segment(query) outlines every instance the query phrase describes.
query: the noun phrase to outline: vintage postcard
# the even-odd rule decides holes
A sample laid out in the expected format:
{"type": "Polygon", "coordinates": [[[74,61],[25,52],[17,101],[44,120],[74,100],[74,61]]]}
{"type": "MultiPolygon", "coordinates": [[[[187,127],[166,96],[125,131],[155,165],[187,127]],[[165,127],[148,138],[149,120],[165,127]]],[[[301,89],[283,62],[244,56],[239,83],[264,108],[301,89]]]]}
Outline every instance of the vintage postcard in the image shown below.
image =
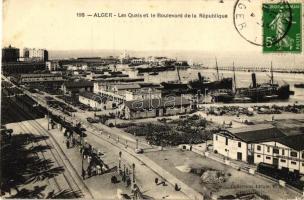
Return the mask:
{"type": "Polygon", "coordinates": [[[1,177],[1,198],[26,199],[100,199],[104,200],[151,199],[159,200],[254,199],[277,200],[304,199],[304,105],[303,0],[69,0],[2,0],[1,100],[1,177]]]}

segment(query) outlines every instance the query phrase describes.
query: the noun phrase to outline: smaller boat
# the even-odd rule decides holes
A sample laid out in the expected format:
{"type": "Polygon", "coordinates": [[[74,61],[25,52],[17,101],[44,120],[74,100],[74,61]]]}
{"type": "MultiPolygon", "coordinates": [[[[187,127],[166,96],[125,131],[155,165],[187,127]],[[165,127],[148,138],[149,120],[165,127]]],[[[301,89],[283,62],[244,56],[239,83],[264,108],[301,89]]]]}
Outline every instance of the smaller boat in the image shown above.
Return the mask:
{"type": "Polygon", "coordinates": [[[224,103],[233,101],[235,96],[233,92],[231,91],[233,90],[222,89],[220,89],[216,91],[211,94],[212,97],[215,102],[224,102],[224,103]]]}
{"type": "Polygon", "coordinates": [[[295,86],[293,87],[298,88],[304,88],[304,83],[298,83],[293,85],[295,86]]]}
{"type": "Polygon", "coordinates": [[[157,72],[152,72],[148,74],[154,76],[160,74],[157,72]]]}

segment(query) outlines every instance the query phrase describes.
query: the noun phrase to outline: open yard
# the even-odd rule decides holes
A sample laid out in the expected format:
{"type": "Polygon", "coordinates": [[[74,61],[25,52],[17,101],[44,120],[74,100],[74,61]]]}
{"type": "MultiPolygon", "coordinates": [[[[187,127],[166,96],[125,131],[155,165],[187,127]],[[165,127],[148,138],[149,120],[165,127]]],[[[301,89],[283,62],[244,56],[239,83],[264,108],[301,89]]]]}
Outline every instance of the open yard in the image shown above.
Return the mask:
{"type": "Polygon", "coordinates": [[[242,172],[208,158],[204,158],[194,152],[181,150],[169,150],[163,151],[145,153],[145,155],[169,172],[185,183],[199,192],[205,193],[207,190],[209,195],[224,196],[227,198],[229,194],[234,196],[249,193],[254,193],[266,199],[281,199],[294,198],[296,194],[293,192],[282,188],[277,184],[271,182],[242,172]],[[209,194],[210,190],[212,194],[209,194]]]}
{"type": "Polygon", "coordinates": [[[120,124],[115,127],[121,128],[125,131],[131,134],[138,136],[144,136],[147,141],[152,145],[165,146],[175,146],[181,144],[196,144],[201,143],[207,140],[212,138],[212,134],[218,131],[218,126],[213,123],[206,120],[198,115],[194,115],[190,116],[184,116],[177,119],[163,118],[155,122],[133,123],[120,124]]]}

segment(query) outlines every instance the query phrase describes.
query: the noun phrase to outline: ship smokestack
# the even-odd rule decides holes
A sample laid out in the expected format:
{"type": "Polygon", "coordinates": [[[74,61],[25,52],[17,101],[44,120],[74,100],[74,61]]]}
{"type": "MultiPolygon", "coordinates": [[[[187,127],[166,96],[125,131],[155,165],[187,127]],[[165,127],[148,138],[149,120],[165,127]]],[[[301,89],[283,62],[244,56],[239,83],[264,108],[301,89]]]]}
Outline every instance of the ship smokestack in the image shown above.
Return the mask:
{"type": "Polygon", "coordinates": [[[252,82],[253,88],[256,88],[257,87],[256,78],[256,74],[254,73],[252,73],[252,82]]]}
{"type": "Polygon", "coordinates": [[[202,77],[200,72],[198,72],[198,75],[199,81],[202,81],[202,77]]]}

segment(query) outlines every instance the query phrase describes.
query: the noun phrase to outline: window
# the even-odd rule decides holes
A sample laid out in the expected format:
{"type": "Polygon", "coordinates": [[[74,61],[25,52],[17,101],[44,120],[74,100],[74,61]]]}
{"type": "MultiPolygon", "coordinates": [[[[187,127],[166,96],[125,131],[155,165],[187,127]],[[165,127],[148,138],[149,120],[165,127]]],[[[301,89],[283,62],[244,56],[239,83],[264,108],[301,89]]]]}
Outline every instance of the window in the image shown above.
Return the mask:
{"type": "Polygon", "coordinates": [[[270,152],[270,148],[271,147],[267,146],[267,152],[270,152]]]}
{"type": "Polygon", "coordinates": [[[282,154],[284,157],[285,153],[285,150],[283,148],[282,150],[282,154]]]}
{"type": "Polygon", "coordinates": [[[302,159],[304,159],[304,152],[302,152],[302,159]]]}
{"type": "Polygon", "coordinates": [[[270,160],[271,158],[272,157],[266,156],[266,159],[270,160]]]}
{"type": "Polygon", "coordinates": [[[218,136],[216,134],[216,142],[218,140],[218,136]]]}
{"type": "Polygon", "coordinates": [[[257,150],[260,151],[261,150],[261,146],[259,145],[257,145],[257,150]]]}
{"type": "Polygon", "coordinates": [[[279,154],[279,149],[277,148],[273,148],[273,153],[278,154],[279,154]]]}
{"type": "Polygon", "coordinates": [[[302,167],[304,167],[304,161],[302,164],[302,167]]]}
{"type": "Polygon", "coordinates": [[[286,160],[285,159],[281,159],[282,164],[283,163],[286,163],[286,160]]]}
{"type": "Polygon", "coordinates": [[[293,161],[291,161],[292,166],[293,165],[296,165],[297,163],[293,161]]]}
{"type": "Polygon", "coordinates": [[[228,144],[228,138],[226,136],[225,140],[226,139],[225,143],[226,143],[227,146],[228,144]]]}
{"type": "Polygon", "coordinates": [[[291,153],[290,151],[290,156],[293,157],[297,157],[297,152],[292,151],[291,153]]]}
{"type": "Polygon", "coordinates": [[[241,147],[241,142],[238,142],[238,147],[241,147]]]}
{"type": "Polygon", "coordinates": [[[262,156],[258,154],[257,157],[260,158],[262,156]]]}

